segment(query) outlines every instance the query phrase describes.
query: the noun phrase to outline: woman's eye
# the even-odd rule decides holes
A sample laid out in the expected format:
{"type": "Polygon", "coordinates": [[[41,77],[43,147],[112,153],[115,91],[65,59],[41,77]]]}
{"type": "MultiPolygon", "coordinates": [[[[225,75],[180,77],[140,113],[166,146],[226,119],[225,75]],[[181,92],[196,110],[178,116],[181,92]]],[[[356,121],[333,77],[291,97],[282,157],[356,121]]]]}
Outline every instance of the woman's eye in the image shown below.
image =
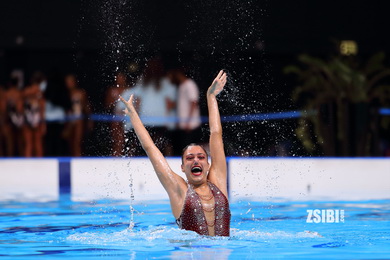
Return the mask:
{"type": "Polygon", "coordinates": [[[195,158],[193,157],[187,157],[187,160],[191,160],[195,158]]]}

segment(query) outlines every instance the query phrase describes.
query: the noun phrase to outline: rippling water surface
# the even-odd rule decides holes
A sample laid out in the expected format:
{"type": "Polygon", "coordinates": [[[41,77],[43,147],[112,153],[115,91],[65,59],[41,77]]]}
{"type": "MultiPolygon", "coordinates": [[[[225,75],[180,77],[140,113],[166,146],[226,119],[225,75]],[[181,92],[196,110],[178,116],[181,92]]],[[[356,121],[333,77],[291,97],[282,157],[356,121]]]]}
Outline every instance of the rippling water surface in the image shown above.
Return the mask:
{"type": "Polygon", "coordinates": [[[381,259],[390,257],[390,205],[388,200],[356,202],[266,202],[238,201],[232,204],[231,237],[203,237],[191,232],[178,229],[171,214],[168,201],[151,202],[134,205],[134,227],[130,229],[130,210],[128,201],[102,201],[87,203],[75,202],[65,199],[59,202],[51,202],[41,203],[1,202],[0,223],[0,256],[3,260],[8,257],[24,259],[35,259],[38,255],[51,259],[68,257],[81,259],[103,257],[110,259],[130,259],[147,258],[162,259],[171,258],[220,259],[243,258],[328,258],[332,257],[348,259],[381,259]],[[332,209],[345,210],[344,222],[336,223],[307,223],[307,209],[332,209]]]}

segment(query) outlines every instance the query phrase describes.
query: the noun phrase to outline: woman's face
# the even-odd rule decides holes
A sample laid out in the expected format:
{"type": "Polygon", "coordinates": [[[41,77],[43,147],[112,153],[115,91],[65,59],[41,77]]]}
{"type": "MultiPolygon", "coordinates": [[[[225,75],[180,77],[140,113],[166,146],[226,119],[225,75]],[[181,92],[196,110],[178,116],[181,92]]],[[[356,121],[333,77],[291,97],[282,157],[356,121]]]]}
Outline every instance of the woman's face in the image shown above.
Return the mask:
{"type": "Polygon", "coordinates": [[[210,164],[209,166],[207,155],[202,147],[198,146],[190,146],[184,151],[183,156],[182,170],[186,175],[187,179],[190,184],[198,185],[207,182],[207,175],[209,170],[210,164]]]}

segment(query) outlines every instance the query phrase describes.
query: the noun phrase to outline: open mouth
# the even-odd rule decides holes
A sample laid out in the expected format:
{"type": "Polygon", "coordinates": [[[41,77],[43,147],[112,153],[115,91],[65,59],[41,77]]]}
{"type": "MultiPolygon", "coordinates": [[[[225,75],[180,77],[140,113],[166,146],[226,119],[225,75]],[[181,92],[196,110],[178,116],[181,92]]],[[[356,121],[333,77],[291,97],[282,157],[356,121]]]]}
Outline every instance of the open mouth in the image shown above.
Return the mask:
{"type": "Polygon", "coordinates": [[[200,176],[202,172],[202,168],[199,166],[195,166],[191,168],[192,175],[193,174],[198,176],[199,174],[200,176]]]}

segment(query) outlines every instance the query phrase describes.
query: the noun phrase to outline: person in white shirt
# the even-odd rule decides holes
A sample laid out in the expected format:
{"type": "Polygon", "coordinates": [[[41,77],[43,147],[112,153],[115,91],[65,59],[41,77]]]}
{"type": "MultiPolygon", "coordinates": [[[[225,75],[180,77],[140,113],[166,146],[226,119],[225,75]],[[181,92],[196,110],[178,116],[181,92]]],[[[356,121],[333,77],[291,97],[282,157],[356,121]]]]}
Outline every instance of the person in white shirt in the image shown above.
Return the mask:
{"type": "Polygon", "coordinates": [[[168,75],[172,83],[178,86],[177,100],[178,132],[178,137],[179,141],[174,150],[176,155],[181,154],[181,150],[184,145],[190,143],[200,143],[202,134],[201,129],[201,120],[199,102],[199,90],[197,84],[190,78],[185,75],[184,69],[177,68],[169,71],[168,75]]]}
{"type": "MultiPolygon", "coordinates": [[[[143,119],[144,124],[149,130],[152,136],[158,144],[165,155],[172,155],[172,148],[171,141],[168,134],[168,127],[172,127],[171,124],[172,124],[170,116],[176,97],[176,89],[168,79],[164,77],[165,72],[164,71],[162,62],[160,58],[154,58],[148,62],[143,72],[140,80],[136,83],[135,87],[127,90],[122,93],[122,96],[127,99],[133,94],[136,100],[136,108],[143,119]]],[[[130,132],[129,140],[134,140],[132,132],[132,127],[129,121],[124,124],[126,125],[125,129],[130,132]]],[[[120,102],[118,102],[116,111],[120,111],[125,109],[124,104],[120,102]]]]}

